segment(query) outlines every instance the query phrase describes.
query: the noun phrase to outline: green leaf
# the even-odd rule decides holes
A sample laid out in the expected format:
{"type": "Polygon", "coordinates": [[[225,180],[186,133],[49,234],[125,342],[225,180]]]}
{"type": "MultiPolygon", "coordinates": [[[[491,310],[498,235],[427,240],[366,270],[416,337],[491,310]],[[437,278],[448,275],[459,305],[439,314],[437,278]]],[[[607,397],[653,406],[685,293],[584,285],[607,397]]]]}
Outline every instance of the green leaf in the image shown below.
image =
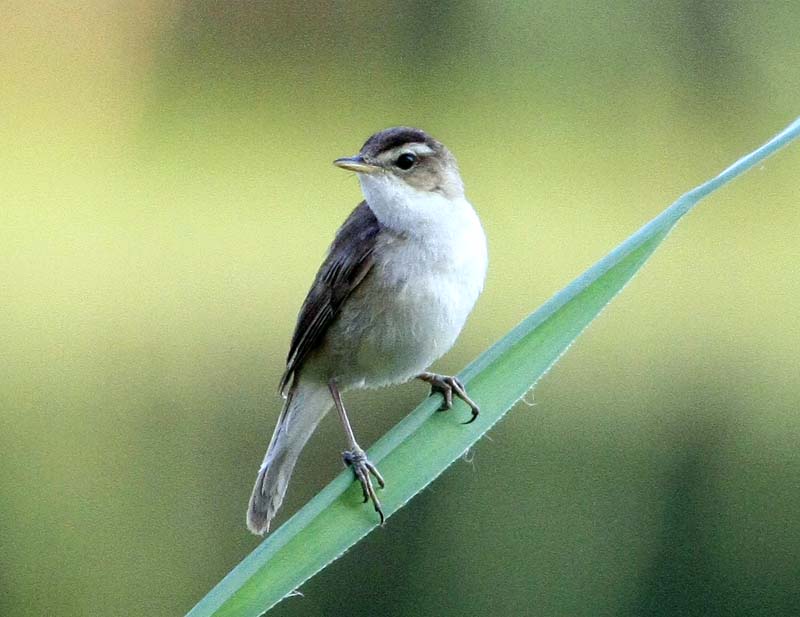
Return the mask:
{"type": "MultiPolygon", "coordinates": [[[[762,147],[746,156],[708,182],[687,193],[544,304],[466,368],[460,375],[482,411],[475,423],[462,426],[459,413],[435,414],[441,399],[431,396],[385,435],[368,452],[390,483],[380,495],[386,515],[391,516],[477,441],[489,429],[540,379],[614,296],[623,289],[677,223],[700,200],[759,163],[800,134],[800,118],[762,147]]],[[[189,617],[216,616],[258,617],[376,528],[377,518],[371,507],[362,504],[361,492],[348,469],[343,472],[282,526],[273,533],[222,580],[188,613],[189,617]]]]}

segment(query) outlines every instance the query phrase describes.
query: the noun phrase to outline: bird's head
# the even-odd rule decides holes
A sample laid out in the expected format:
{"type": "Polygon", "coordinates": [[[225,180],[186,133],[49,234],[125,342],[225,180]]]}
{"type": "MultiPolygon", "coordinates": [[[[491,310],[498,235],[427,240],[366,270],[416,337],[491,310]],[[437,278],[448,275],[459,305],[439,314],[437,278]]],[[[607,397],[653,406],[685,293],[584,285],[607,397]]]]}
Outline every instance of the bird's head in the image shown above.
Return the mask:
{"type": "Polygon", "coordinates": [[[420,129],[408,127],[393,127],[374,134],[366,141],[357,155],[336,159],[334,164],[344,169],[357,172],[368,203],[370,193],[377,199],[404,200],[427,194],[436,194],[448,199],[463,198],[464,189],[455,158],[444,145],[420,129]]]}

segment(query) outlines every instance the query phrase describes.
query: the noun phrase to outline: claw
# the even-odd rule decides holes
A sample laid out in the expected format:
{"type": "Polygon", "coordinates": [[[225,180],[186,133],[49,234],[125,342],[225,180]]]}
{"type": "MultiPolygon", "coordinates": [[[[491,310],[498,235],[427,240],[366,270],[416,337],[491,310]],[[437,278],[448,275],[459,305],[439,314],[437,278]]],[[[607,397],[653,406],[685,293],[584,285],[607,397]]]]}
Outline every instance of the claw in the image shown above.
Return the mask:
{"type": "Polygon", "coordinates": [[[471,412],[472,414],[470,419],[463,422],[461,423],[465,425],[470,424],[476,420],[480,413],[479,409],[477,408],[472,408],[471,412]]]}
{"type": "Polygon", "coordinates": [[[385,517],[379,502],[378,501],[375,505],[375,510],[378,514],[380,518],[380,525],[382,528],[385,524],[385,517]]]}
{"type": "Polygon", "coordinates": [[[368,460],[364,451],[359,448],[343,452],[342,456],[343,460],[347,466],[352,468],[355,476],[361,485],[363,497],[363,504],[371,500],[375,510],[380,515],[380,525],[383,526],[385,522],[385,516],[380,501],[377,496],[370,476],[373,475],[381,488],[385,488],[385,481],[375,466],[368,460]]]}
{"type": "Polygon", "coordinates": [[[444,399],[442,405],[438,410],[443,411],[452,408],[453,402],[453,393],[470,407],[471,411],[471,418],[462,424],[470,424],[478,417],[480,410],[478,406],[468,395],[464,385],[457,377],[440,375],[426,372],[419,375],[418,378],[425,381],[431,385],[431,394],[437,393],[441,393],[444,399]]]}
{"type": "Polygon", "coordinates": [[[378,482],[380,487],[383,488],[385,487],[385,482],[382,476],[376,467],[367,459],[365,459],[364,463],[370,473],[375,477],[378,482]]]}

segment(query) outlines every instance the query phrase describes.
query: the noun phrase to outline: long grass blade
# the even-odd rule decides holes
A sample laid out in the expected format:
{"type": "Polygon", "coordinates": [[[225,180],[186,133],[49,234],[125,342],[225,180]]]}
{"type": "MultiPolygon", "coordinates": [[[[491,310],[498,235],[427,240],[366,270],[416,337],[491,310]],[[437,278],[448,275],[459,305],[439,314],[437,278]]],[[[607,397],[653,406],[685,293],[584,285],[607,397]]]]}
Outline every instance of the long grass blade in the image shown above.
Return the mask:
{"type": "MultiPolygon", "coordinates": [[[[434,414],[440,402],[436,396],[426,400],[384,436],[368,452],[390,483],[380,496],[387,516],[391,516],[478,440],[541,378],[616,294],[622,290],[678,222],[697,202],[767,158],[800,134],[800,117],[766,144],[742,158],[714,178],[683,195],[678,200],[563,289],[469,365],[459,376],[468,384],[471,396],[481,405],[482,413],[474,423],[466,426],[459,423],[461,407],[455,413],[434,414]]],[[[243,560],[188,613],[189,617],[225,616],[258,617],[376,528],[377,518],[371,508],[362,505],[360,490],[349,471],[344,471],[243,560]]]]}

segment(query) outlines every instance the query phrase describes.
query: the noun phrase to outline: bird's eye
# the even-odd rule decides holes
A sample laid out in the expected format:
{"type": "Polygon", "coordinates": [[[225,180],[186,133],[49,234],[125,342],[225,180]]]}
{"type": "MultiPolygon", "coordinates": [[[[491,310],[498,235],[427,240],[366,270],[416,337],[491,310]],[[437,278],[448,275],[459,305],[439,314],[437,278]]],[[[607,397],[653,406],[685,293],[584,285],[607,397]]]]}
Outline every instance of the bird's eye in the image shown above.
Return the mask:
{"type": "Polygon", "coordinates": [[[403,153],[396,159],[395,164],[399,169],[403,170],[407,170],[411,168],[417,161],[417,156],[412,153],[403,153]]]}

